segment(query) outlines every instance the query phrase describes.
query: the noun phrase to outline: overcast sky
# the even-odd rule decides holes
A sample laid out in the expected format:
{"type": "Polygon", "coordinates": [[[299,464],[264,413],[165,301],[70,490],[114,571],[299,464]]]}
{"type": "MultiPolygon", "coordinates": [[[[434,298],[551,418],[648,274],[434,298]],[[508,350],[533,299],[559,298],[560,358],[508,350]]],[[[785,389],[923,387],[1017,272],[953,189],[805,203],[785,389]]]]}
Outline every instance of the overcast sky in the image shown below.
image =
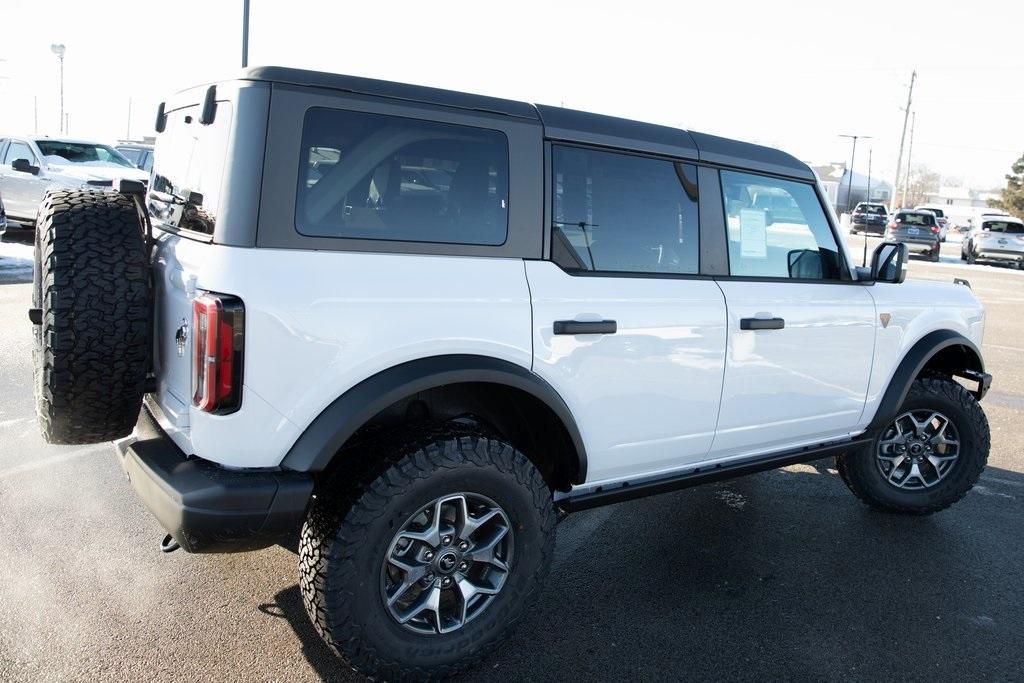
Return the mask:
{"type": "MultiPolygon", "coordinates": [[[[866,174],[868,147],[873,149],[873,175],[892,180],[911,70],[919,71],[913,106],[918,115],[913,159],[982,189],[1000,184],[1011,163],[1024,152],[1024,3],[1009,0],[957,2],[743,2],[571,2],[520,0],[513,2],[342,2],[253,0],[249,63],[293,66],[449,88],[618,115],[773,145],[811,161],[848,161],[851,147],[840,132],[874,136],[858,145],[856,168],[866,174]]],[[[37,98],[39,133],[58,133],[58,60],[50,51],[51,42],[66,44],[65,106],[74,136],[113,140],[127,134],[129,97],[132,101],[131,135],[151,134],[156,104],[170,92],[232,73],[239,67],[241,0],[178,0],[119,2],[99,0],[3,0],[0,57],[0,132],[33,132],[33,97],[37,98]]]]}

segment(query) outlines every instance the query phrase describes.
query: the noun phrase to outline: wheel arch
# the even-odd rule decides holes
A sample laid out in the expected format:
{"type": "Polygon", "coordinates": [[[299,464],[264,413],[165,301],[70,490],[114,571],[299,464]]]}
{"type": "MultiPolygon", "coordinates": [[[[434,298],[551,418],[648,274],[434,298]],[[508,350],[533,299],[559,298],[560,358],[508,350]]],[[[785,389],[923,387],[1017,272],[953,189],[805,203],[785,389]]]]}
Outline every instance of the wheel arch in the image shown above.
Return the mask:
{"type": "Polygon", "coordinates": [[[904,401],[914,381],[923,374],[930,372],[950,376],[960,376],[978,382],[977,398],[982,398],[989,387],[990,378],[985,372],[981,353],[973,342],[960,333],[946,329],[933,331],[925,335],[910,348],[898,365],[880,402],[873,419],[867,428],[868,432],[883,428],[893,418],[904,401]]]}
{"type": "Polygon", "coordinates": [[[531,402],[533,407],[548,411],[553,425],[561,428],[566,445],[556,456],[570,461],[557,464],[563,468],[562,486],[584,483],[587,473],[587,454],[581,434],[569,407],[553,387],[528,369],[510,362],[491,357],[467,354],[453,354],[412,360],[382,371],[358,383],[336,399],[317,415],[288,451],[281,463],[282,468],[311,473],[325,472],[340,456],[344,446],[357,432],[393,406],[428,392],[438,391],[457,386],[492,388],[489,393],[521,396],[531,402]]]}

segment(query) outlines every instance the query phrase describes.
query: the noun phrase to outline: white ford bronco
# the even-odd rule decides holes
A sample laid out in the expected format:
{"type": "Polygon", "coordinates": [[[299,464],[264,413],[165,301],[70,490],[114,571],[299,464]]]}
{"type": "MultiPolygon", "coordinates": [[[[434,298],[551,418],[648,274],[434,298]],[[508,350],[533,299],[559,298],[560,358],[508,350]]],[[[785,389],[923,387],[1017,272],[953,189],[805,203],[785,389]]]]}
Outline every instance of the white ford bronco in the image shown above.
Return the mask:
{"type": "Polygon", "coordinates": [[[868,268],[854,266],[812,170],[784,152],[723,138],[583,112],[375,80],[280,68],[254,68],[236,78],[179,93],[158,108],[155,164],[149,184],[122,180],[106,190],[50,192],[38,217],[33,309],[38,417],[44,436],[54,444],[116,441],[120,459],[134,489],[167,532],[162,548],[210,554],[297,543],[300,585],[309,616],[329,646],[359,670],[385,678],[447,676],[486,654],[537,596],[551,559],[556,520],[563,513],[830,456],[847,487],[874,509],[920,516],[959,501],[978,479],[989,453],[989,426],[978,402],[991,384],[980,354],[985,312],[966,283],[905,282],[906,246],[883,243],[868,268]]]}

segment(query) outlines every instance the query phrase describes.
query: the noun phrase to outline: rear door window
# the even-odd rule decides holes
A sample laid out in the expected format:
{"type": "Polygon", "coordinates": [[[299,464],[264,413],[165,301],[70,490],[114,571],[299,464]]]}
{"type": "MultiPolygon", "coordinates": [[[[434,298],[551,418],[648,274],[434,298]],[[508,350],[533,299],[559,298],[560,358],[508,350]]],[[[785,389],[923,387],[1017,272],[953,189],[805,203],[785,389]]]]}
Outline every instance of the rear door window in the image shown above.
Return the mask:
{"type": "Polygon", "coordinates": [[[295,217],[298,232],[310,236],[497,246],[506,242],[508,220],[508,142],[504,133],[494,130],[378,114],[315,107],[307,112],[304,124],[295,217]]]}
{"type": "Polygon", "coordinates": [[[630,273],[697,274],[699,257],[696,170],[692,165],[631,155],[557,146],[553,150],[553,259],[565,270],[630,273]]]}
{"type": "Polygon", "coordinates": [[[730,274],[734,276],[783,278],[807,280],[841,280],[839,249],[821,204],[812,185],[741,172],[720,171],[727,227],[730,274]]]}

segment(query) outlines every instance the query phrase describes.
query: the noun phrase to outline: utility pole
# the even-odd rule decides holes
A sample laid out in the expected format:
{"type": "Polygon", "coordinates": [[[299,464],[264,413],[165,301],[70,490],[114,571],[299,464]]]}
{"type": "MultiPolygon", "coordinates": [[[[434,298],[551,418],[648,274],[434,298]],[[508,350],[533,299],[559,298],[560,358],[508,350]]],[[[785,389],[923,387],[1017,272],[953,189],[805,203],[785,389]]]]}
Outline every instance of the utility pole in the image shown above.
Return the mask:
{"type": "Polygon", "coordinates": [[[907,159],[906,175],[904,181],[901,203],[905,208],[906,205],[908,187],[910,183],[912,154],[914,138],[914,132],[916,121],[916,112],[912,112],[911,117],[911,128],[907,159]]]}
{"type": "Polygon", "coordinates": [[[908,97],[906,106],[903,110],[905,114],[896,168],[896,174],[890,201],[890,213],[896,209],[895,205],[896,193],[899,187],[904,146],[906,135],[907,125],[911,107],[913,89],[916,78],[916,70],[913,70],[908,92],[908,97]]]}
{"type": "Polygon", "coordinates": [[[248,65],[248,52],[249,30],[249,14],[250,0],[243,0],[242,42],[242,68],[246,68],[248,65]]]}

